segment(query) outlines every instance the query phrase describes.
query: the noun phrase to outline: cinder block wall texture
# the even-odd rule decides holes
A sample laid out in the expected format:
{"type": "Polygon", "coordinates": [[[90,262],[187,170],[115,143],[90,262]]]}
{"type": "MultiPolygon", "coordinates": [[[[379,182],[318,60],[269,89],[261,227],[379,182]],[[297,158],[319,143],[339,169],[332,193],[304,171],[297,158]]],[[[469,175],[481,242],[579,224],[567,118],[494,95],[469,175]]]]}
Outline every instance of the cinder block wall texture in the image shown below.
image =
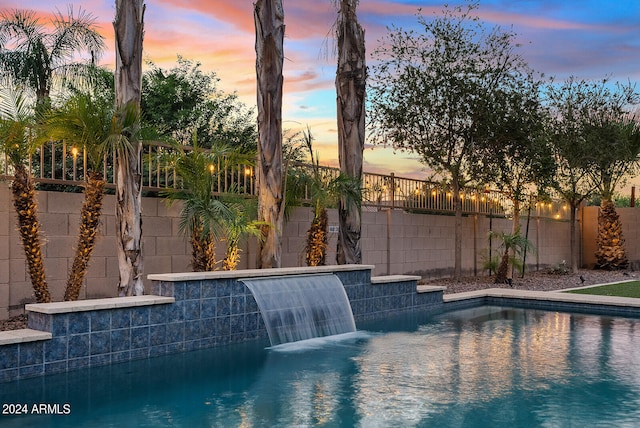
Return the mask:
{"type": "MultiPolygon", "coordinates": [[[[454,250],[454,217],[407,213],[399,210],[389,211],[363,211],[362,244],[363,264],[376,265],[373,275],[400,274],[413,274],[428,278],[449,276],[453,270],[454,250]]],[[[45,266],[48,284],[54,301],[62,301],[68,270],[71,266],[79,221],[79,213],[83,198],[82,194],[55,192],[38,192],[38,201],[44,241],[45,266]]],[[[190,243],[178,232],[180,204],[168,207],[162,198],[143,198],[143,245],[145,274],[190,271],[190,243]]],[[[33,295],[8,185],[0,182],[0,319],[23,312],[23,305],[33,301],[33,295]]],[[[105,195],[100,232],[80,298],[97,298],[117,295],[118,267],[115,242],[115,201],[113,196],[105,195]]],[[[569,223],[532,218],[528,226],[528,237],[537,249],[536,253],[527,255],[527,263],[531,269],[553,265],[569,258],[569,223]]],[[[481,254],[489,249],[488,231],[511,231],[510,220],[472,216],[463,218],[462,268],[465,274],[483,274],[481,254]]],[[[294,210],[283,230],[282,267],[305,266],[304,251],[306,234],[312,219],[312,211],[306,207],[294,210]]],[[[244,244],[240,268],[255,268],[257,243],[253,240],[244,244]]],[[[331,233],[326,264],[335,264],[337,233],[331,233]]],[[[337,211],[329,210],[329,224],[338,227],[337,211]]],[[[225,245],[223,241],[217,248],[217,259],[224,258],[225,245]]],[[[494,240],[491,247],[495,254],[499,243],[494,240]]],[[[527,226],[525,217],[522,222],[523,234],[527,226]]]]}

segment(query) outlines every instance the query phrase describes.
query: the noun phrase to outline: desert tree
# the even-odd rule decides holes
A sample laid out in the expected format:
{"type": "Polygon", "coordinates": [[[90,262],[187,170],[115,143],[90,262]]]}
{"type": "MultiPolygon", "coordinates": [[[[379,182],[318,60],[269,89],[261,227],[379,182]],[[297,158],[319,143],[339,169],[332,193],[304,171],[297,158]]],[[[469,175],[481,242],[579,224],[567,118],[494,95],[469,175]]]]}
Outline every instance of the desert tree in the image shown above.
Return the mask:
{"type": "MultiPolygon", "coordinates": [[[[541,93],[543,83],[532,71],[510,80],[509,85],[501,91],[495,91],[494,97],[500,109],[500,132],[494,132],[491,122],[480,124],[479,127],[487,127],[486,144],[482,145],[487,150],[486,155],[495,172],[493,183],[512,203],[511,215],[512,221],[512,229],[510,235],[514,237],[520,235],[521,229],[520,223],[522,210],[525,205],[531,206],[534,202],[531,195],[537,193],[546,194],[551,185],[555,172],[555,162],[551,145],[546,132],[547,116],[542,104],[541,93]]],[[[508,263],[507,278],[513,278],[513,263],[508,263]]],[[[519,245],[507,245],[514,253],[519,245]]],[[[515,254],[511,254],[512,259],[502,258],[504,262],[515,258],[515,254]]],[[[501,280],[498,275],[496,281],[501,280]]]]}
{"type": "Polygon", "coordinates": [[[556,168],[552,183],[552,187],[568,204],[570,216],[570,267],[572,272],[578,272],[579,256],[577,221],[578,209],[598,188],[590,178],[588,162],[593,151],[587,144],[583,131],[583,125],[588,115],[592,83],[571,77],[562,83],[549,82],[546,88],[544,97],[548,116],[546,133],[552,148],[556,168]]]}
{"type": "Polygon", "coordinates": [[[391,27],[374,54],[378,62],[373,66],[369,83],[370,119],[373,142],[418,154],[423,162],[444,180],[450,183],[455,210],[455,222],[454,279],[461,276],[462,236],[462,211],[461,190],[467,185],[490,181],[495,175],[495,169],[488,154],[496,147],[495,141],[508,132],[511,124],[504,112],[501,94],[509,91],[515,79],[520,79],[526,68],[526,63],[516,51],[515,33],[497,28],[489,28],[473,13],[479,4],[473,0],[464,7],[445,8],[442,14],[429,19],[418,13],[417,19],[420,31],[391,27]]]}

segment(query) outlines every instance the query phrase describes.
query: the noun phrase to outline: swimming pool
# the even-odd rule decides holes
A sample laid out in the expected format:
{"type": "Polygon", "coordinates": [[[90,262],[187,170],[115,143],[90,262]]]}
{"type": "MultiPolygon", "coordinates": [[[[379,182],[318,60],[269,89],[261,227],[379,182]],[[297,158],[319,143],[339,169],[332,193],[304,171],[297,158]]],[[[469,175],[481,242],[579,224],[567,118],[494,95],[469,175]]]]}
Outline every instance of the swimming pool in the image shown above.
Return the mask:
{"type": "Polygon", "coordinates": [[[640,416],[640,320],[636,319],[486,306],[437,315],[425,313],[400,316],[380,321],[358,323],[359,331],[342,337],[265,349],[264,341],[172,355],[3,384],[0,399],[1,404],[26,405],[27,413],[33,413],[33,405],[45,404],[62,414],[0,415],[0,425],[9,427],[30,425],[87,427],[122,426],[359,426],[366,427],[409,426],[512,427],[543,426],[636,426],[640,416]]]}

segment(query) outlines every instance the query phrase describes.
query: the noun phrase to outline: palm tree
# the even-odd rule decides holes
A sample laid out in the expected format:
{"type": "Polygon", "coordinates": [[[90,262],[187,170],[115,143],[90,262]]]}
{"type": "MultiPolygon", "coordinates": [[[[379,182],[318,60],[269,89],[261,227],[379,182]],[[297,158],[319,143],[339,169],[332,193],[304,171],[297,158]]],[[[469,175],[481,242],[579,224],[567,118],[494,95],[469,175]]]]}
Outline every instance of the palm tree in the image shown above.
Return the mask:
{"type": "Polygon", "coordinates": [[[74,145],[77,154],[78,147],[82,148],[87,159],[86,183],[84,187],[85,198],[81,210],[81,218],[79,234],[74,259],[67,281],[64,300],[77,300],[94,247],[99,225],[106,181],[102,173],[104,156],[110,150],[131,144],[126,135],[136,135],[139,119],[134,111],[118,113],[114,111],[112,102],[81,93],[77,93],[65,102],[61,108],[50,113],[43,124],[44,136],[49,139],[64,140],[74,145]]]}
{"type": "Polygon", "coordinates": [[[215,248],[216,238],[223,236],[222,219],[231,222],[234,212],[213,193],[220,167],[225,160],[225,155],[229,154],[229,150],[224,147],[216,146],[209,151],[202,150],[195,141],[193,151],[180,153],[173,161],[177,175],[181,182],[182,188],[161,193],[171,204],[178,200],[183,201],[179,224],[180,232],[190,237],[192,252],[192,270],[197,271],[211,271],[216,269],[215,248]]]}
{"type": "Polygon", "coordinates": [[[26,10],[6,10],[0,13],[0,67],[3,73],[12,76],[15,80],[32,88],[36,94],[38,111],[44,111],[48,105],[51,90],[55,79],[59,77],[61,81],[86,75],[87,65],[95,64],[104,49],[104,39],[96,30],[94,16],[80,8],[76,14],[70,5],[66,17],[57,12],[51,22],[52,30],[43,24],[35,12],[26,10]],[[76,53],[90,57],[85,61],[74,61],[77,57],[76,53]]]}
{"type": "Polygon", "coordinates": [[[597,143],[588,147],[596,147],[596,155],[589,171],[593,181],[598,185],[601,198],[601,207],[598,214],[598,228],[596,258],[596,268],[600,269],[615,270],[626,269],[629,263],[624,246],[621,221],[616,211],[613,197],[617,185],[624,180],[626,176],[634,176],[640,168],[640,125],[637,118],[633,115],[612,114],[599,116],[585,127],[587,138],[597,143]]]}
{"type": "Polygon", "coordinates": [[[38,216],[34,183],[25,163],[30,149],[29,136],[32,125],[32,117],[33,107],[28,104],[29,97],[25,95],[25,90],[5,88],[0,96],[0,151],[6,154],[14,171],[11,187],[14,206],[17,214],[20,234],[28,266],[30,277],[37,303],[49,303],[51,299],[46,280],[42,253],[41,228],[38,216]]]}
{"type": "MultiPolygon", "coordinates": [[[[340,168],[343,173],[355,180],[360,181],[362,177],[363,153],[365,137],[366,60],[364,31],[358,22],[356,11],[359,0],[339,0],[339,15],[336,27],[338,46],[338,62],[336,76],[338,141],[340,168]]],[[[362,263],[360,239],[361,235],[361,209],[354,202],[341,197],[339,204],[339,229],[337,253],[338,264],[362,263]]]]}
{"type": "Polygon", "coordinates": [[[254,7],[254,17],[256,32],[256,64],[257,86],[258,128],[259,139],[258,150],[257,180],[259,188],[258,197],[258,219],[270,226],[263,226],[264,239],[260,246],[258,262],[260,268],[281,267],[281,238],[284,215],[284,182],[282,143],[282,96],[283,76],[282,72],[284,57],[283,47],[284,31],[284,13],[281,0],[256,0],[254,7]]]}
{"type": "Polygon", "coordinates": [[[265,225],[261,222],[253,220],[254,204],[253,200],[236,198],[231,194],[222,198],[223,203],[225,203],[230,211],[231,217],[222,217],[220,220],[223,235],[227,245],[225,256],[222,268],[224,270],[236,270],[239,262],[241,250],[239,245],[242,238],[246,236],[253,236],[260,239],[262,235],[261,227],[265,225]]]}
{"type": "Polygon", "coordinates": [[[320,168],[318,156],[314,154],[312,146],[313,138],[309,129],[304,134],[304,140],[310,156],[312,168],[310,178],[308,182],[314,215],[310,228],[307,232],[307,241],[305,249],[305,258],[308,266],[316,266],[325,265],[328,242],[328,217],[327,208],[336,205],[339,199],[349,203],[345,206],[360,210],[362,195],[360,181],[344,173],[334,176],[328,171],[324,171],[320,168]]]}
{"type": "Polygon", "coordinates": [[[494,282],[500,284],[508,282],[511,278],[509,278],[509,266],[519,266],[520,262],[523,253],[533,249],[532,243],[518,233],[490,232],[490,236],[498,238],[502,241],[501,247],[503,248],[503,254],[496,275],[494,282]]]}
{"type": "MultiPolygon", "coordinates": [[[[144,294],[143,275],[142,227],[142,179],[141,162],[142,142],[133,140],[129,135],[130,144],[116,151],[116,194],[117,250],[120,280],[118,285],[119,295],[123,296],[144,294]]],[[[141,99],[142,71],[142,51],[144,28],[144,16],[145,6],[143,0],[115,0],[116,14],[113,25],[115,35],[116,59],[115,82],[116,106],[118,111],[129,111],[139,116],[141,99]]]]}

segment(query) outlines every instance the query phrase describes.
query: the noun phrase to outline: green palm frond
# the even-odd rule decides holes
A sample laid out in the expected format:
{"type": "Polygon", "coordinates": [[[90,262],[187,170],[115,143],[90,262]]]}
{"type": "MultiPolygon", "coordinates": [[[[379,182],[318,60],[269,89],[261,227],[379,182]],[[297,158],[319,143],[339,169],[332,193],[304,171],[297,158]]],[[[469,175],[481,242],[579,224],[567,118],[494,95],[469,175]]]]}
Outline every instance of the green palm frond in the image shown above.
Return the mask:
{"type": "Polygon", "coordinates": [[[110,138],[118,138],[113,135],[118,129],[113,129],[114,117],[115,113],[111,103],[98,99],[93,99],[89,94],[77,93],[67,100],[61,108],[52,110],[46,117],[36,140],[39,144],[53,140],[64,140],[68,143],[77,146],[86,152],[90,168],[97,172],[102,166],[105,152],[110,138]]]}
{"type": "Polygon", "coordinates": [[[34,107],[32,102],[34,98],[28,95],[28,91],[19,87],[5,87],[0,89],[0,152],[6,153],[14,164],[19,164],[25,161],[30,150],[29,137],[32,132],[32,123],[34,107]]]}

